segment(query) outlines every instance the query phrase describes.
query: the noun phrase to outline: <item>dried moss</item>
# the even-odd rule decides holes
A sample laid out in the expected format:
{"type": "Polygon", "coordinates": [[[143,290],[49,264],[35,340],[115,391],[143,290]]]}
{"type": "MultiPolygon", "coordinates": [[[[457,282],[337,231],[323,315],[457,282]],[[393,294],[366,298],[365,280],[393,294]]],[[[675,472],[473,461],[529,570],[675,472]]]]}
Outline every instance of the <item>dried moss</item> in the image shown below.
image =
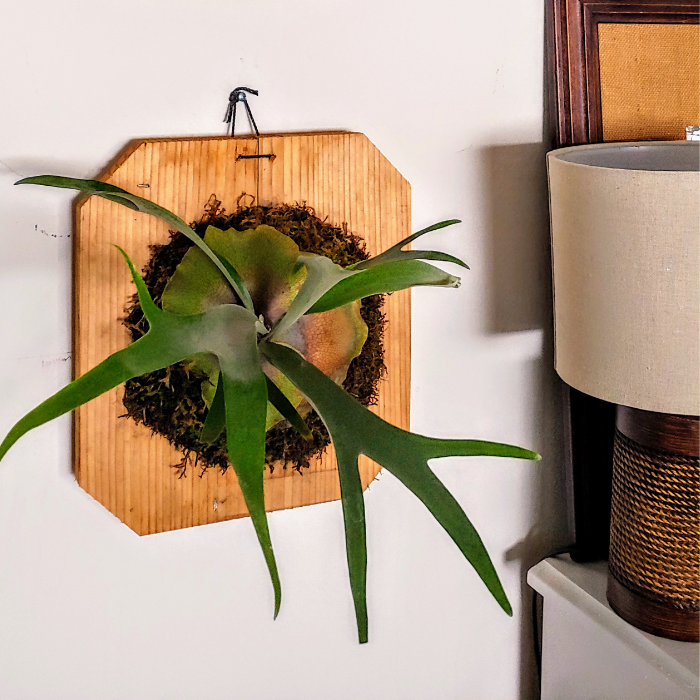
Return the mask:
{"type": "MultiPolygon", "coordinates": [[[[188,465],[192,464],[204,470],[213,466],[225,470],[229,465],[224,435],[213,446],[202,443],[198,438],[208,411],[201,396],[202,376],[191,370],[185,362],[126,382],[123,400],[127,416],[165,437],[184,454],[182,462],[175,466],[180,477],[185,476],[188,465]]],[[[192,226],[202,237],[209,224],[224,230],[231,228],[244,230],[267,224],[293,239],[301,251],[325,255],[343,267],[368,258],[363,239],[347,230],[347,226],[338,227],[318,218],[307,205],[241,206],[235,213],[227,214],[212,195],[201,219],[192,226]]],[[[385,321],[382,296],[373,296],[362,300],[361,314],[370,332],[360,355],[352,361],[343,387],[364,405],[376,404],[379,382],[386,370],[382,343],[385,321]]],[[[266,463],[271,470],[280,465],[300,470],[309,466],[311,459],[321,454],[330,442],[329,434],[316,412],[312,410],[306,418],[313,433],[313,441],[305,441],[285,420],[268,430],[266,442],[266,463]]],[[[169,243],[151,246],[151,257],[143,272],[146,285],[159,307],[165,286],[192,243],[183,234],[172,232],[169,243]]],[[[135,341],[149,329],[135,296],[126,309],[125,325],[135,341]]]]}

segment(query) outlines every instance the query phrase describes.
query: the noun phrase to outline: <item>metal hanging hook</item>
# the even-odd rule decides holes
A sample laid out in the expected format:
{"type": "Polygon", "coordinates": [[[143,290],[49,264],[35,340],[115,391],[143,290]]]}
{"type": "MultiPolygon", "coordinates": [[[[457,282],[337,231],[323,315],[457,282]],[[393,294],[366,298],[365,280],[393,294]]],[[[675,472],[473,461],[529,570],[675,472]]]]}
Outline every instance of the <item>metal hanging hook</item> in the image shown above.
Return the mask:
{"type": "Polygon", "coordinates": [[[259,91],[246,87],[237,87],[229,94],[229,102],[224,119],[225,123],[230,124],[230,133],[233,138],[235,131],[236,109],[238,102],[243,103],[249,119],[255,133],[258,138],[260,137],[258,129],[247,100],[246,93],[258,96],[259,91]]]}
{"type": "MultiPolygon", "coordinates": [[[[255,160],[255,166],[256,192],[254,198],[255,203],[260,201],[261,160],[265,159],[272,163],[275,158],[275,154],[270,153],[266,154],[260,154],[261,141],[261,137],[249,105],[247,99],[246,93],[257,96],[259,94],[257,90],[250,88],[241,86],[234,89],[229,96],[229,102],[224,119],[224,122],[230,125],[230,136],[234,138],[235,132],[235,125],[237,105],[240,101],[244,106],[251,125],[255,133],[256,139],[255,153],[249,153],[247,145],[243,150],[245,152],[237,152],[236,161],[247,160],[255,160]]],[[[236,151],[239,150],[236,144],[236,151]]]]}

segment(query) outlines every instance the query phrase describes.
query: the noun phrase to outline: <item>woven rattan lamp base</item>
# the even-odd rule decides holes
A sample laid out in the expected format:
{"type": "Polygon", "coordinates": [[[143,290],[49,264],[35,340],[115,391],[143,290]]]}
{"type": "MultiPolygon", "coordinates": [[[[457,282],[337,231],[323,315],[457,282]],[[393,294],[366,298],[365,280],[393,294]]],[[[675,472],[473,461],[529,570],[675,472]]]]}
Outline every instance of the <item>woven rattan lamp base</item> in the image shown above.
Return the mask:
{"type": "Polygon", "coordinates": [[[698,641],[700,604],[700,524],[699,519],[700,466],[698,460],[698,418],[658,414],[619,406],[614,456],[608,598],[610,605],[621,617],[642,630],[664,637],[686,641],[698,641]]]}

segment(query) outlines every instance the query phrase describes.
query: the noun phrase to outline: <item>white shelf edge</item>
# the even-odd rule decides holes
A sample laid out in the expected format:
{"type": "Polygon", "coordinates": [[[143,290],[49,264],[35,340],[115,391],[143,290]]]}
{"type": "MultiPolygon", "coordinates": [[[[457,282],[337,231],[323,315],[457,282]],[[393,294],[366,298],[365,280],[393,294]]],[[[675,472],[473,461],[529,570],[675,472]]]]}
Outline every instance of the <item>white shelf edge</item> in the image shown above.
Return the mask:
{"type": "Polygon", "coordinates": [[[688,659],[694,649],[696,659],[700,650],[698,644],[663,639],[637,629],[620,618],[609,606],[605,597],[604,582],[607,578],[607,567],[604,563],[576,564],[566,557],[549,558],[532,567],[527,574],[527,583],[544,597],[546,606],[547,593],[552,593],[565,600],[617,639],[634,653],[672,679],[681,687],[697,694],[700,689],[700,684],[697,671],[689,667],[688,659]]]}

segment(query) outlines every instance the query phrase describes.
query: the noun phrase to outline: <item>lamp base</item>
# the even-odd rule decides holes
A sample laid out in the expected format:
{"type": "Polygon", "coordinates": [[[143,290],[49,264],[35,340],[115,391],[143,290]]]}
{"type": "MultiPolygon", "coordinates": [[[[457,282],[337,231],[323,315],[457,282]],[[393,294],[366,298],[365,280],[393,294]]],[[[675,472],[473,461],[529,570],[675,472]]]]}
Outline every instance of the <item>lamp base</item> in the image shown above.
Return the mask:
{"type": "Polygon", "coordinates": [[[699,642],[700,631],[699,627],[700,617],[697,610],[673,608],[645,597],[628,589],[625,585],[617,581],[613,575],[609,575],[607,587],[607,599],[610,606],[620,617],[635,627],[651,634],[680,641],[699,642]]]}
{"type": "Polygon", "coordinates": [[[620,406],[617,413],[613,469],[608,598],[610,605],[618,614],[636,627],[660,636],[687,641],[698,641],[698,616],[700,612],[700,556],[698,545],[700,538],[700,464],[698,460],[698,417],[654,413],[620,406]]]}

